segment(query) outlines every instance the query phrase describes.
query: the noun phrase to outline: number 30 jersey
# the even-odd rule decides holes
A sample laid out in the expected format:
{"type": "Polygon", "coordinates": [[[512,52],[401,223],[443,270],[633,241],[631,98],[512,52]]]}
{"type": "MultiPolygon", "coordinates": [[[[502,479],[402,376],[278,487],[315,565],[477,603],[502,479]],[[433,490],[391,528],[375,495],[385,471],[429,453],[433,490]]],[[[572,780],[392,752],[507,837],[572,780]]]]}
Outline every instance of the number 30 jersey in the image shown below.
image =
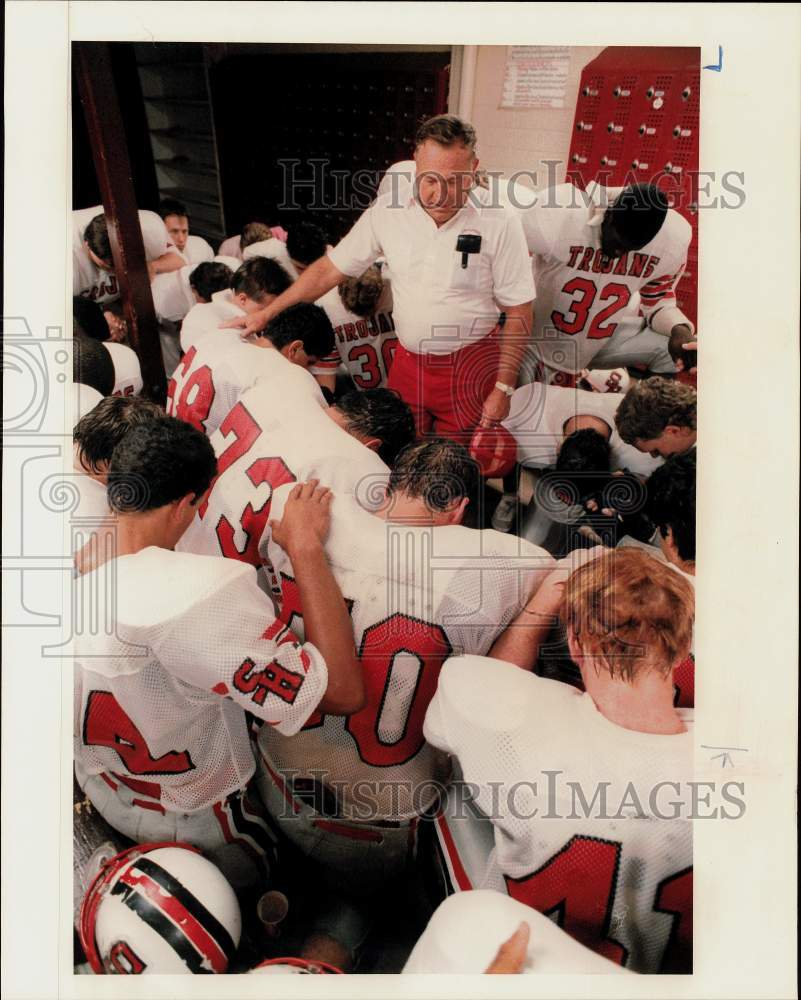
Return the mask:
{"type": "MultiPolygon", "coordinates": [[[[425,712],[435,692],[443,660],[457,653],[485,653],[554,564],[547,552],[521,539],[489,530],[478,531],[459,526],[416,527],[388,522],[361,509],[352,497],[336,496],[325,552],[351,614],[357,652],[363,668],[367,695],[367,707],[348,718],[315,715],[298,734],[288,740],[264,726],[259,735],[259,748],[270,769],[314,777],[338,796],[341,817],[368,822],[403,819],[424,811],[436,795],[435,782],[445,782],[450,772],[445,758],[425,743],[422,729],[425,712]]],[[[294,570],[283,550],[270,540],[266,549],[280,596],[279,618],[298,635],[305,634],[294,570]]],[[[273,517],[280,516],[289,486],[274,494],[273,517]]]]}
{"type": "Polygon", "coordinates": [[[256,767],[245,710],[288,735],[299,730],[319,703],[327,688],[327,667],[315,646],[301,643],[275,618],[270,601],[258,588],[254,571],[240,563],[149,547],[137,553],[112,560],[75,581],[85,618],[96,626],[75,637],[75,762],[80,775],[103,774],[109,781],[120,781],[153,801],[145,807],[191,813],[206,808],[247,783],[256,767]]]}
{"type": "Polygon", "coordinates": [[[336,346],[332,354],[320,360],[311,370],[314,375],[326,375],[335,373],[340,364],[344,364],[356,387],[363,390],[379,388],[385,386],[397,344],[392,313],[392,295],[390,283],[385,277],[382,292],[373,314],[366,317],[355,314],[346,309],[339,294],[339,287],[333,288],[316,303],[326,311],[334,329],[336,346]]]}
{"type": "Polygon", "coordinates": [[[454,755],[482,813],[491,820],[494,842],[480,844],[482,824],[465,809],[446,808],[447,844],[455,846],[461,888],[494,888],[548,915],[583,944],[616,963],[641,973],[692,971],[692,871],[693,755],[692,710],[678,710],[687,731],[673,735],[646,734],[616,726],[599,712],[589,695],[561,682],[535,676],[509,664],[471,656],[451,659],[443,668],[440,683],[425,720],[424,735],[435,746],[454,755]]]}
{"type": "MultiPolygon", "coordinates": [[[[675,289],[685,268],[692,232],[688,222],[670,208],[657,235],[641,249],[614,259],[605,258],[600,249],[600,215],[597,203],[603,189],[596,186],[584,194],[569,183],[540,192],[535,205],[518,210],[532,258],[537,293],[532,347],[535,357],[550,368],[575,373],[586,367],[623,321],[641,312],[651,326],[659,311],[670,308],[671,323],[689,322],[676,308],[675,289]]],[[[605,204],[614,200],[614,193],[610,190],[605,204]]]]}

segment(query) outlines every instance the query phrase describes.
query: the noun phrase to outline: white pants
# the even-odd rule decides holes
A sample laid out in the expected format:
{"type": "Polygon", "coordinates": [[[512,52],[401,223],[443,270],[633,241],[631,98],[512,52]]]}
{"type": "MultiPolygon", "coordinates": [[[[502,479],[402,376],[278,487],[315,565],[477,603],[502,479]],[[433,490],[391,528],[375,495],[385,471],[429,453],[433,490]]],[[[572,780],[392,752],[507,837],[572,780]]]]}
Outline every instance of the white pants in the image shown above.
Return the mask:
{"type": "Polygon", "coordinates": [[[147,799],[110,775],[84,775],[76,768],[78,782],[94,807],[112,828],[138,843],[173,841],[188,843],[198,848],[217,865],[235,888],[264,887],[268,880],[270,866],[275,850],[275,839],[254,796],[249,796],[246,789],[236,791],[223,800],[197,812],[187,813],[166,810],[155,801],[147,799]]]}

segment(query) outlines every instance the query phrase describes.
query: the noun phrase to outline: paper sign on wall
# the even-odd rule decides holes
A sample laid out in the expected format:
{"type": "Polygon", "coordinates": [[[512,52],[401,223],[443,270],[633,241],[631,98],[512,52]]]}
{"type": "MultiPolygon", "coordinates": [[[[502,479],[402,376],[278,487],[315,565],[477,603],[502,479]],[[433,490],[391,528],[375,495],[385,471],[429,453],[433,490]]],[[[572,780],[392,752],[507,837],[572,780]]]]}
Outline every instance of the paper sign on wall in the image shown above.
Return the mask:
{"type": "Polygon", "coordinates": [[[569,66],[569,46],[508,46],[501,103],[500,108],[524,108],[563,109],[569,66]]]}

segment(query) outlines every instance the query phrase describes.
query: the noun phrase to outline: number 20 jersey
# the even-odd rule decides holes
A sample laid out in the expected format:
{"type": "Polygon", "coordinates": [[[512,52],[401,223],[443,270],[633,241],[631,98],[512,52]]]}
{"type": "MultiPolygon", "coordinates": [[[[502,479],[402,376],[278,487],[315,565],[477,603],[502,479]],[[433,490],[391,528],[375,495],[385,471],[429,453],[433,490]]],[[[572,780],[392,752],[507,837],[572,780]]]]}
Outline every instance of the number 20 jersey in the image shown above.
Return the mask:
{"type": "MultiPolygon", "coordinates": [[[[367,821],[403,819],[425,810],[437,793],[432,784],[447,777],[444,758],[424,742],[422,729],[425,712],[435,691],[442,662],[453,653],[485,653],[554,564],[547,552],[521,539],[489,530],[478,531],[460,526],[420,527],[389,523],[362,510],[352,497],[336,497],[332,507],[332,523],[325,547],[329,562],[351,613],[356,649],[364,671],[367,707],[348,718],[315,715],[301,732],[286,740],[264,727],[258,736],[261,754],[273,770],[316,772],[327,787],[338,781],[343,818],[367,821]]],[[[281,592],[279,617],[297,636],[305,634],[293,568],[283,550],[270,540],[266,550],[281,592]]],[[[281,511],[289,487],[277,491],[273,503],[273,517],[281,511]]]]}
{"type": "Polygon", "coordinates": [[[663,306],[675,307],[675,289],[684,270],[692,232],[688,222],[670,208],[657,235],[641,249],[612,260],[604,257],[600,249],[600,226],[589,222],[594,209],[586,200],[601,197],[598,187],[585,194],[566,183],[540,193],[536,205],[518,210],[533,261],[533,270],[537,292],[532,343],[535,353],[548,367],[574,373],[586,367],[622,323],[640,312],[650,321],[663,306]]]}
{"type": "Polygon", "coordinates": [[[483,815],[491,818],[494,839],[482,836],[486,820],[446,807],[447,845],[457,845],[448,866],[469,882],[458,887],[496,889],[554,918],[569,934],[608,959],[638,972],[690,972],[692,941],[692,868],[693,754],[692,709],[678,710],[687,731],[673,735],[643,733],[614,725],[599,712],[589,695],[561,682],[537,677],[508,664],[478,657],[461,657],[447,662],[425,721],[424,735],[432,744],[454,755],[483,815]]]}

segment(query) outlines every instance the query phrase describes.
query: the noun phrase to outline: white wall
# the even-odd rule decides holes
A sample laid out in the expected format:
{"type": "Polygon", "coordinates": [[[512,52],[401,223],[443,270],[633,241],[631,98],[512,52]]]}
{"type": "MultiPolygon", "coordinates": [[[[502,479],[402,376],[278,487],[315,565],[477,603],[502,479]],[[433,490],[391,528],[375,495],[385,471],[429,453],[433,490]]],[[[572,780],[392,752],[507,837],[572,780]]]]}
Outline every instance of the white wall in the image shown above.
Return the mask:
{"type": "MultiPolygon", "coordinates": [[[[604,47],[574,47],[570,49],[570,61],[564,109],[538,109],[500,110],[506,54],[506,46],[479,46],[469,119],[477,130],[479,159],[483,168],[492,171],[500,171],[506,176],[520,170],[537,171],[537,187],[545,186],[549,181],[548,169],[543,160],[559,160],[560,166],[553,169],[556,183],[563,183],[571,138],[574,114],[581,72],[584,66],[598,55],[604,47]]],[[[525,183],[531,183],[525,178],[520,179],[525,183]]]]}

